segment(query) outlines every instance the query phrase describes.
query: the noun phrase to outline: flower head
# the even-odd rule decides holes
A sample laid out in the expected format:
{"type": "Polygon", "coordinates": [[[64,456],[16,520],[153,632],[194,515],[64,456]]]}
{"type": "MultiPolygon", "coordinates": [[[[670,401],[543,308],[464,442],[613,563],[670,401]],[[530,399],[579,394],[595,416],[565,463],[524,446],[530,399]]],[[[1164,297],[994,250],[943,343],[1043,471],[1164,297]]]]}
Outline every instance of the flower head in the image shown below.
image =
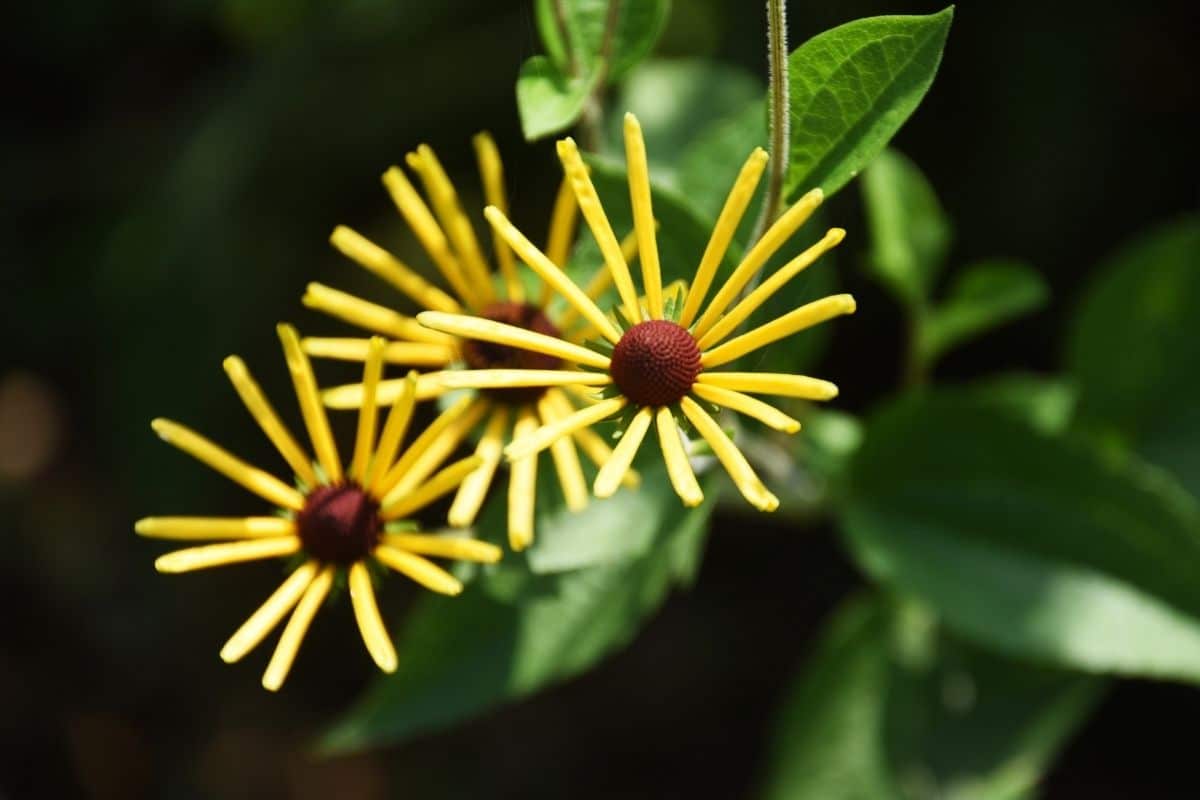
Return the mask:
{"type": "MultiPolygon", "coordinates": [[[[452,184],[431,148],[422,144],[406,161],[425,189],[424,198],[400,167],[390,167],[382,179],[398,210],[438,270],[445,290],[429,281],[388,252],[346,226],[337,226],[330,239],[337,249],[396,288],[422,308],[445,313],[466,314],[544,339],[579,344],[595,332],[570,306],[565,311],[550,307],[551,286],[527,282],[528,272],[519,271],[512,249],[498,232],[493,238],[494,263],[490,263],[452,184]]],[[[499,468],[502,448],[516,436],[562,420],[575,411],[577,403],[561,386],[570,383],[572,347],[539,350],[430,330],[398,312],[319,284],[309,285],[304,304],[391,339],[384,349],[385,362],[434,370],[418,378],[417,399],[428,399],[450,390],[438,378],[458,364],[495,374],[514,370],[526,379],[482,386],[460,419],[446,430],[439,446],[449,453],[477,429],[483,429],[476,448],[481,464],[460,486],[447,517],[452,526],[472,525],[499,468]]],[[[551,445],[551,455],[567,507],[575,511],[587,505],[589,494],[577,450],[599,465],[608,460],[613,450],[591,430],[581,429],[551,445]]],[[[521,550],[533,541],[537,466],[536,453],[512,461],[508,490],[508,530],[511,547],[521,550]]],[[[564,264],[575,236],[579,211],[569,184],[564,180],[552,212],[545,253],[564,264]]],[[[486,133],[473,139],[485,196],[490,205],[503,211],[507,206],[503,169],[495,143],[486,133]]],[[[354,360],[365,358],[366,338],[307,338],[302,343],[308,355],[354,360]]],[[[366,400],[361,384],[330,388],[323,399],[332,408],[359,408],[366,400]]],[[[377,391],[377,402],[388,403],[397,396],[403,380],[382,380],[377,391]]],[[[583,292],[597,298],[611,286],[608,270],[597,269],[596,278],[583,292]]],[[[629,236],[623,246],[623,258],[635,258],[637,241],[629,236]]],[[[637,475],[630,472],[626,482],[636,484],[637,475]]]]}
{"type": "MultiPolygon", "coordinates": [[[[376,604],[371,572],[375,564],[394,569],[433,591],[454,595],[462,590],[461,582],[423,556],[463,559],[488,563],[498,561],[501,552],[493,545],[468,538],[423,534],[403,520],[459,485],[479,464],[475,455],[436,471],[448,454],[438,447],[440,433],[465,414],[464,402],[449,408],[403,452],[400,447],[412,415],[416,394],[416,376],[404,380],[376,442],[378,407],[373,401],[361,407],[352,459],[344,468],[319,398],[316,381],[295,329],[281,324],[279,331],[301,412],[316,454],[315,464],[284,425],[239,357],[231,356],[224,362],[225,370],[249,411],[296,475],[296,487],[241,460],[183,425],[160,418],[151,423],[158,435],[278,507],[277,515],[239,518],[193,517],[150,517],[136,522],[136,531],[143,536],[175,540],[225,540],[168,553],[155,561],[159,572],[172,573],[277,557],[301,557],[299,566],[225,644],[220,655],[227,663],[241,659],[292,612],[263,678],[263,687],[275,691],[283,684],[311,621],[340,575],[346,577],[356,620],[368,652],[382,671],[395,671],[398,659],[376,604]]],[[[373,337],[366,348],[363,387],[370,398],[379,384],[385,345],[383,338],[373,337]]]]}
{"type": "MultiPolygon", "coordinates": [[[[704,405],[725,407],[791,434],[800,428],[799,422],[751,394],[827,400],[838,394],[830,382],[798,375],[722,370],[741,356],[856,308],[851,295],[835,295],[807,304],[742,334],[738,332],[743,323],[786,283],[842,240],[845,232],[836,228],[742,296],[767,262],[811,215],[824,198],[819,188],[809,192],[774,222],[709,298],[718,271],[768,160],[767,152],[756,148],[744,165],[719,216],[706,249],[681,302],[663,287],[655,232],[645,146],[637,118],[628,113],[624,128],[631,203],[640,259],[643,296],[638,293],[626,260],[574,142],[569,138],[558,142],[558,153],[579,206],[600,247],[620,301],[618,319],[607,314],[566,275],[554,255],[537,249],[507,218],[502,208],[491,206],[484,213],[499,236],[606,339],[608,355],[546,335],[519,331],[498,321],[485,321],[442,310],[419,313],[418,321],[432,330],[556,356],[594,370],[560,371],[555,383],[575,381],[584,386],[605,387],[606,397],[514,441],[504,450],[510,459],[521,459],[600,421],[633,411],[611,458],[602,465],[593,488],[600,498],[616,492],[652,422],[656,429],[672,484],[686,505],[697,505],[703,497],[689,461],[676,418],[681,416],[708,443],[746,499],[760,510],[774,510],[779,504],[704,405]]],[[[439,381],[450,387],[523,385],[536,386],[549,382],[535,371],[485,369],[443,375],[439,381]]]]}

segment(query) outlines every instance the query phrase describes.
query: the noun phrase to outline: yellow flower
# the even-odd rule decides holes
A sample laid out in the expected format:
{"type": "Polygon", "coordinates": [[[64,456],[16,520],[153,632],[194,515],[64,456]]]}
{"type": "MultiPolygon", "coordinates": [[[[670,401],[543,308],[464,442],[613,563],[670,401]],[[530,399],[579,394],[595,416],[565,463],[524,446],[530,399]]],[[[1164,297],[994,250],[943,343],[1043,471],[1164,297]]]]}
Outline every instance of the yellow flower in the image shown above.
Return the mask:
{"type": "MultiPolygon", "coordinates": [[[[745,163],[727,199],[681,307],[664,299],[643,136],[635,116],[627,113],[624,126],[631,204],[642,269],[644,303],[574,141],[568,138],[558,142],[558,152],[582,213],[596,238],[619,296],[621,313],[630,326],[623,330],[565,275],[555,254],[541,251],[508,221],[502,208],[492,205],[484,213],[496,232],[612,346],[611,357],[548,335],[442,310],[420,313],[417,321],[436,331],[548,354],[595,370],[559,371],[552,383],[604,387],[614,395],[545,425],[529,436],[520,436],[504,450],[508,458],[519,460],[629,408],[635,410],[609,460],[603,464],[593,486],[596,496],[607,497],[617,490],[650,426],[654,422],[672,485],[686,505],[700,504],[703,496],[690,464],[675,416],[678,411],[708,443],[746,499],[760,510],[775,510],[779,501],[762,483],[739,450],[699,401],[741,412],[777,430],[794,433],[800,423],[751,393],[827,401],[837,395],[837,387],[826,381],[800,375],[725,371],[720,368],[753,351],[836,316],[854,312],[856,303],[849,294],[834,295],[809,303],[743,334],[736,333],[744,321],[792,278],[843,239],[845,231],[835,228],[739,300],[741,293],[769,259],[808,218],[824,198],[816,188],[788,209],[745,254],[742,260],[704,306],[714,278],[767,163],[767,152],[757,148],[745,163]]],[[[439,380],[449,387],[535,386],[550,383],[543,375],[520,369],[491,369],[446,374],[439,380]]]]}
{"type": "MultiPolygon", "coordinates": [[[[181,424],[158,418],[151,424],[159,436],[281,509],[283,515],[236,518],[192,517],[150,517],[136,522],[137,534],[173,540],[227,540],[164,554],[154,564],[160,572],[174,573],[255,560],[303,555],[302,563],[225,644],[220,655],[227,663],[240,660],[292,612],[261,682],[271,692],[282,686],[311,622],[340,572],[346,572],[353,611],[367,650],[380,669],[391,673],[397,666],[396,654],[379,612],[368,566],[373,561],[402,573],[434,592],[455,595],[463,589],[459,581],[423,555],[493,563],[501,557],[498,547],[468,538],[420,534],[402,520],[458,486],[479,462],[473,455],[435,472],[446,456],[437,446],[441,432],[464,415],[464,402],[449,408],[401,454],[400,446],[412,415],[416,392],[415,375],[404,381],[376,443],[378,405],[365,403],[360,413],[352,458],[343,470],[309,361],[292,326],[281,325],[278,330],[301,410],[316,456],[315,465],[284,425],[239,357],[227,357],[223,366],[247,408],[295,474],[299,489],[245,462],[181,424]]],[[[383,338],[371,338],[365,356],[363,386],[367,396],[373,395],[379,382],[385,345],[383,338]]]]}
{"type": "MultiPolygon", "coordinates": [[[[548,306],[553,294],[547,284],[532,293],[523,281],[511,249],[500,235],[493,236],[496,270],[489,264],[454,188],[431,148],[422,145],[406,159],[423,184],[429,205],[399,167],[390,167],[382,179],[396,206],[450,289],[443,291],[383,249],[346,226],[337,226],[330,239],[337,249],[402,292],[422,308],[447,313],[468,313],[518,329],[578,344],[596,333],[571,307],[560,313],[548,306]]],[[[564,360],[577,350],[570,348],[538,352],[472,341],[462,335],[438,333],[393,310],[319,284],[309,284],[304,304],[391,339],[384,349],[385,362],[445,371],[460,362],[474,368],[508,367],[543,375],[540,385],[483,386],[460,418],[447,428],[437,446],[449,454],[480,424],[483,430],[476,449],[481,465],[464,480],[449,509],[448,522],[455,527],[474,523],[501,461],[502,448],[513,439],[574,414],[577,405],[555,379],[564,360]]],[[[598,465],[608,461],[613,449],[596,433],[582,428],[550,445],[553,463],[568,508],[575,511],[587,505],[589,494],[576,447],[598,465]]],[[[537,455],[512,460],[507,509],[509,542],[516,551],[533,542],[537,465],[537,455]]],[[[559,191],[551,217],[546,252],[560,264],[566,260],[577,230],[578,208],[566,180],[559,191]]],[[[485,132],[473,139],[486,200],[500,210],[507,208],[503,169],[494,141],[485,132]]],[[[366,351],[366,339],[306,338],[302,344],[308,355],[361,361],[366,351]]],[[[357,409],[365,402],[362,385],[356,384],[326,390],[322,399],[330,408],[357,409]]],[[[439,379],[442,373],[432,371],[418,378],[417,399],[427,399],[449,391],[439,379]]],[[[598,267],[595,280],[586,288],[586,295],[597,298],[611,286],[608,271],[598,267]]],[[[395,398],[404,381],[384,380],[378,385],[377,400],[384,404],[395,398]]],[[[635,258],[637,239],[628,236],[622,258],[635,258]]],[[[636,485],[637,474],[629,473],[627,483],[636,485]]]]}

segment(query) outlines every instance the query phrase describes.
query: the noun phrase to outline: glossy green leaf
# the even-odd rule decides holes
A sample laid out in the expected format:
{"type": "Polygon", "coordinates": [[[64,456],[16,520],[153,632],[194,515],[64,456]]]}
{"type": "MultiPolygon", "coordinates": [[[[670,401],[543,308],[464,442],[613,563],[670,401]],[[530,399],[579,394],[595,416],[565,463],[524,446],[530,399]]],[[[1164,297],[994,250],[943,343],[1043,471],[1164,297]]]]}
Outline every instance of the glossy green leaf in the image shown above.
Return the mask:
{"type": "Polygon", "coordinates": [[[672,585],[690,582],[699,561],[715,492],[711,480],[705,481],[706,501],[696,508],[684,508],[673,494],[659,493],[651,497],[661,508],[661,522],[651,548],[636,558],[553,575],[533,575],[518,556],[508,553],[502,563],[485,571],[460,597],[425,596],[411,614],[399,639],[400,667],[393,675],[380,677],[352,709],[327,732],[319,746],[327,753],[344,752],[395,742],[458,722],[582,672],[631,640],[648,615],[658,608],[672,585]]]}
{"type": "Polygon", "coordinates": [[[564,130],[574,124],[582,114],[585,104],[599,77],[597,73],[591,73],[584,77],[571,77],[561,71],[551,60],[544,56],[535,56],[526,60],[521,69],[516,86],[517,105],[523,133],[527,140],[532,141],[564,130]]]}
{"type": "Polygon", "coordinates": [[[856,20],[820,34],[797,48],[789,57],[791,126],[790,131],[790,160],[785,185],[787,197],[794,197],[818,185],[830,196],[870,163],[918,106],[934,79],[953,16],[953,6],[929,16],[884,16],[856,20]]]}
{"type": "Polygon", "coordinates": [[[1067,352],[1068,369],[1078,383],[1081,394],[1080,416],[1085,426],[1133,448],[1148,459],[1173,471],[1196,496],[1200,496],[1200,381],[1200,275],[1200,217],[1191,215],[1154,229],[1125,246],[1101,268],[1076,317],[1067,352]]]}
{"type": "Polygon", "coordinates": [[[951,227],[932,188],[917,166],[894,149],[885,149],[864,172],[861,184],[871,241],[868,265],[874,274],[900,299],[909,305],[919,307],[928,299],[951,243],[951,227]]]}
{"type": "MultiPolygon", "coordinates": [[[[589,74],[596,71],[597,63],[604,46],[605,31],[610,0],[536,0],[535,17],[540,35],[547,52],[562,72],[570,74],[589,74]]],[[[650,53],[666,25],[670,9],[669,0],[622,0],[609,51],[608,81],[616,82],[650,53]]]]}
{"type": "MultiPolygon", "coordinates": [[[[764,90],[761,80],[744,69],[719,62],[702,59],[654,59],[643,63],[620,87],[611,103],[603,151],[623,161],[624,156],[623,119],[625,112],[632,112],[638,117],[646,143],[651,174],[663,185],[678,189],[678,172],[683,155],[699,134],[717,122],[741,111],[750,103],[762,98],[764,90]]],[[[752,149],[752,144],[738,160],[738,164],[752,149]]]]}
{"type": "Polygon", "coordinates": [[[851,468],[851,496],[843,515],[843,529],[860,565],[875,578],[925,600],[954,630],[1003,651],[1090,671],[1200,681],[1200,582],[1195,581],[1195,564],[1200,562],[1200,507],[1164,473],[1134,461],[1105,459],[1084,444],[1045,435],[1013,416],[976,401],[966,392],[939,391],[908,397],[890,406],[872,420],[851,468]]]}
{"type": "Polygon", "coordinates": [[[946,800],[1007,800],[1028,796],[1052,757],[1095,705],[1104,684],[1099,679],[1030,666],[971,647],[941,633],[927,614],[877,598],[859,598],[849,602],[834,616],[784,703],[775,738],[763,796],[769,800],[878,800],[937,797],[946,800]]]}
{"type": "Polygon", "coordinates": [[[1042,307],[1048,301],[1049,291],[1044,280],[1036,270],[1020,261],[993,260],[964,267],[942,302],[930,311],[920,328],[919,347],[924,360],[929,364],[952,348],[977,335],[1042,307]]]}

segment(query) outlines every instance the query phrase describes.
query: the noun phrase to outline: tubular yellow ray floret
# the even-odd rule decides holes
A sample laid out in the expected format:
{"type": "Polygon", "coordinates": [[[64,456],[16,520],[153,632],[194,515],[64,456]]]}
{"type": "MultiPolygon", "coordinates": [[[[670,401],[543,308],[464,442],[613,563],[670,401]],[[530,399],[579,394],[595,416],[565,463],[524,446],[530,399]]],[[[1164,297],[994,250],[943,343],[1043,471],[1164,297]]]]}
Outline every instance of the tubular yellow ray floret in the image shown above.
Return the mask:
{"type": "Polygon", "coordinates": [[[332,586],[334,569],[328,565],[313,579],[304,592],[294,610],[282,634],[262,679],[262,686],[269,691],[277,691],[286,679],[301,644],[316,614],[332,586]]]}
{"type": "Polygon", "coordinates": [[[632,212],[641,260],[644,290],[650,318],[660,320],[663,316],[663,303],[661,275],[655,232],[646,148],[640,125],[633,113],[627,112],[624,119],[624,134],[629,187],[632,212]]]}
{"type": "Polygon", "coordinates": [[[230,638],[220,651],[220,658],[227,663],[237,662],[262,641],[296,605],[316,575],[319,567],[316,561],[310,560],[295,570],[262,605],[230,638]]]}
{"type": "Polygon", "coordinates": [[[854,313],[857,304],[849,293],[831,296],[809,303],[702,354],[701,363],[705,369],[722,365],[769,344],[840,315],[854,313]]]}
{"type": "MultiPolygon", "coordinates": [[[[481,132],[472,138],[484,191],[486,203],[501,209],[506,215],[508,211],[502,160],[494,141],[488,132],[481,132]]],[[[517,303],[524,303],[524,289],[517,271],[513,253],[500,234],[493,229],[493,247],[504,283],[509,301],[517,303]]]]}
{"type": "Polygon", "coordinates": [[[653,409],[644,406],[634,416],[618,442],[607,462],[602,466],[594,482],[593,489],[595,495],[600,498],[610,497],[617,491],[630,467],[654,417],[653,409]]]}
{"type": "Polygon", "coordinates": [[[235,355],[224,359],[223,366],[244,404],[264,432],[295,473],[309,486],[314,486],[318,482],[309,457],[302,449],[281,420],[242,360],[235,355]]]}
{"type": "MultiPolygon", "coordinates": [[[[580,511],[588,505],[588,488],[573,440],[570,434],[556,438],[550,445],[550,450],[557,477],[563,492],[567,507],[570,511],[580,511]]],[[[538,404],[538,410],[545,425],[559,421],[557,407],[543,395],[538,404]]]]}
{"type": "Polygon", "coordinates": [[[741,493],[753,506],[761,511],[773,511],[779,506],[779,501],[763,484],[740,451],[711,416],[698,404],[686,396],[681,402],[681,407],[685,415],[709,445],[726,470],[741,493]]]}
{"type": "Polygon", "coordinates": [[[348,582],[355,618],[365,645],[376,665],[383,671],[389,673],[394,672],[398,663],[396,652],[380,615],[368,570],[361,561],[350,566],[348,582]]]}
{"type": "Polygon", "coordinates": [[[317,458],[330,482],[335,484],[342,479],[342,466],[325,411],[321,403],[316,381],[311,365],[300,346],[298,333],[292,325],[280,324],[277,328],[302,414],[317,458]]]}
{"type": "Polygon", "coordinates": [[[378,546],[374,552],[375,558],[388,567],[405,575],[430,590],[447,595],[456,595],[461,593],[463,587],[460,581],[435,564],[415,554],[385,544],[378,546]]]}
{"type": "Polygon", "coordinates": [[[295,522],[289,519],[272,516],[235,518],[170,516],[142,518],[135,523],[135,532],[143,537],[176,540],[223,540],[250,539],[289,536],[295,533],[295,522]]]}
{"type": "Polygon", "coordinates": [[[430,283],[390,253],[347,226],[341,224],[335,228],[330,237],[331,244],[346,256],[396,288],[416,303],[428,309],[451,312],[462,310],[460,304],[440,289],[430,283]]]}
{"type": "Polygon", "coordinates": [[[677,494],[686,506],[692,507],[700,504],[703,500],[703,495],[691,466],[683,444],[682,436],[674,419],[672,409],[668,407],[659,407],[655,413],[659,440],[670,480],[677,494]]]}
{"type": "MultiPolygon", "coordinates": [[[[510,545],[514,551],[521,551],[533,542],[534,510],[536,494],[537,466],[537,457],[535,452],[510,462],[510,477],[508,495],[508,529],[510,545]]],[[[523,407],[518,413],[513,435],[514,441],[530,436],[538,429],[537,419],[527,407],[523,407]]]]}
{"type": "Polygon", "coordinates": [[[480,466],[463,480],[448,513],[447,521],[451,526],[462,527],[472,525],[482,505],[501,460],[504,436],[507,430],[509,413],[506,406],[498,406],[493,412],[475,450],[475,455],[481,459],[480,466]]]}
{"type": "Polygon", "coordinates": [[[512,325],[484,318],[434,312],[421,312],[417,318],[420,323],[436,330],[477,341],[486,341],[545,354],[567,361],[603,369],[608,367],[610,359],[602,354],[559,338],[512,325]]]}
{"type": "Polygon", "coordinates": [[[561,437],[566,436],[577,430],[588,427],[615,414],[629,402],[621,396],[606,399],[540,427],[533,434],[526,436],[514,435],[512,442],[504,448],[504,453],[510,461],[520,460],[549,447],[561,437]]]}
{"type": "Polygon", "coordinates": [[[454,536],[439,536],[424,534],[386,534],[385,543],[394,548],[422,555],[471,561],[481,563],[497,563],[503,555],[500,548],[490,543],[470,538],[454,536]]]}

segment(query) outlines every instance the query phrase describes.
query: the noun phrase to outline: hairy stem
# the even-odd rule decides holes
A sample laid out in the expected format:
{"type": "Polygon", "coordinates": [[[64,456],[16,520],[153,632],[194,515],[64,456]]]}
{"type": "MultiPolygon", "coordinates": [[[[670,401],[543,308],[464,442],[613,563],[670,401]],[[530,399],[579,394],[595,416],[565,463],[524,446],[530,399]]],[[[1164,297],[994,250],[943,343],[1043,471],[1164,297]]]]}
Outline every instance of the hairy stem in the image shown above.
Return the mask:
{"type": "Polygon", "coordinates": [[[789,150],[789,126],[790,122],[789,101],[788,51],[786,23],[786,0],[767,0],[769,87],[768,121],[771,159],[769,167],[767,193],[750,241],[755,243],[779,215],[782,201],[783,183],[787,171],[789,150]]]}

